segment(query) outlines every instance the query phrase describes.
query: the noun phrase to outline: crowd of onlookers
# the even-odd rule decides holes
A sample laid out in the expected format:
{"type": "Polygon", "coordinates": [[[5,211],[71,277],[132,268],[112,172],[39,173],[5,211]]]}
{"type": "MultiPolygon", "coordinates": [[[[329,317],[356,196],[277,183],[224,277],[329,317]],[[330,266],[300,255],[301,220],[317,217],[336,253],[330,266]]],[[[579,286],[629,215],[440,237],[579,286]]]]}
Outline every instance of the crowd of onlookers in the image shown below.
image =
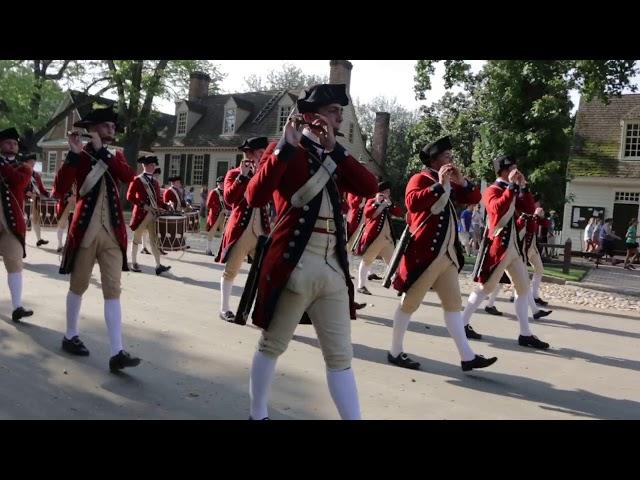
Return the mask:
{"type": "MultiPolygon", "coordinates": [[[[594,253],[609,259],[614,266],[617,263],[615,259],[615,242],[622,239],[613,229],[613,218],[604,219],[597,217],[591,217],[585,227],[583,237],[586,253],[594,253]]],[[[626,256],[624,262],[624,268],[630,270],[635,269],[633,262],[639,261],[637,226],[638,222],[636,218],[631,218],[628,223],[628,227],[624,238],[626,250],[626,256]]]]}

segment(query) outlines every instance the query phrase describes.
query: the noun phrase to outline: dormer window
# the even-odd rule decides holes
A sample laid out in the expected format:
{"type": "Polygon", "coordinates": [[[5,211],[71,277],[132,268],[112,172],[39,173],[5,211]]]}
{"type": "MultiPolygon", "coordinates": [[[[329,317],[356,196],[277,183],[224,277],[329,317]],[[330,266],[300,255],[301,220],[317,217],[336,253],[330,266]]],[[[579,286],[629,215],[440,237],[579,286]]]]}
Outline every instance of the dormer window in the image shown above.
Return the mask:
{"type": "Polygon", "coordinates": [[[187,112],[183,112],[178,114],[177,131],[177,135],[183,135],[186,133],[187,121],[187,112]]]}
{"type": "Polygon", "coordinates": [[[279,110],[278,123],[278,132],[282,132],[291,111],[292,106],[282,105],[279,110]]]}
{"type": "Polygon", "coordinates": [[[640,159],[640,122],[635,122],[631,123],[626,123],[624,140],[623,159],[640,159]]]}
{"type": "Polygon", "coordinates": [[[223,134],[232,134],[235,132],[236,114],[236,108],[230,108],[225,110],[224,119],[223,134]]]}

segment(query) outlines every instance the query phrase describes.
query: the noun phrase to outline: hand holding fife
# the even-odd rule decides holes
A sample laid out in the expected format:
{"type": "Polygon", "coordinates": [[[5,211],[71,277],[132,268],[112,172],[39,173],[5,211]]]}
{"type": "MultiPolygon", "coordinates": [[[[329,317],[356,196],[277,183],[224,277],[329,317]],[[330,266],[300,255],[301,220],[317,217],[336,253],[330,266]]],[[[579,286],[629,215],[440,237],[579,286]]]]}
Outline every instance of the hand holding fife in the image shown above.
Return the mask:
{"type": "Polygon", "coordinates": [[[89,132],[92,138],[91,142],[95,151],[98,151],[102,148],[103,144],[101,139],[98,133],[94,131],[95,132],[89,132]]]}
{"type": "Polygon", "coordinates": [[[451,178],[450,176],[451,181],[459,185],[463,185],[465,181],[465,179],[460,170],[457,166],[452,164],[451,174],[451,178]]]}
{"type": "Polygon", "coordinates": [[[72,152],[77,154],[81,153],[83,145],[81,139],[80,134],[77,132],[71,132],[68,136],[68,141],[70,149],[72,152]]]}
{"type": "Polygon", "coordinates": [[[450,164],[445,164],[440,168],[438,172],[439,182],[442,185],[449,184],[453,166],[450,164]]]}

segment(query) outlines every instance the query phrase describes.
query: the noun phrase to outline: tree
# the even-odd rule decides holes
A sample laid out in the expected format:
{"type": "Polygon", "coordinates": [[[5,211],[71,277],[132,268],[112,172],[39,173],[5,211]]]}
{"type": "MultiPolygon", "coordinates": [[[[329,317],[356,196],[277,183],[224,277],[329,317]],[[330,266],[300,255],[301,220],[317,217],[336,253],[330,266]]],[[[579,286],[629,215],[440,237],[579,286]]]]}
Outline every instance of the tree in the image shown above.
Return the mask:
{"type": "MultiPolygon", "coordinates": [[[[75,60],[43,60],[13,61],[1,60],[0,65],[0,95],[2,106],[0,110],[3,114],[0,118],[0,128],[15,126],[22,135],[25,148],[30,151],[34,151],[38,140],[73,109],[72,105],[54,115],[64,95],[60,83],[77,81],[85,91],[99,84],[108,85],[108,78],[86,76],[87,68],[96,62],[82,62],[75,60]],[[80,80],[85,76],[85,81],[80,80]]],[[[103,88],[100,93],[107,89],[103,88]]]]}
{"type": "Polygon", "coordinates": [[[389,133],[386,158],[380,167],[384,178],[392,183],[392,194],[395,199],[404,199],[404,192],[409,173],[407,168],[408,162],[412,154],[411,145],[407,140],[409,133],[418,121],[418,112],[408,110],[398,103],[395,97],[391,99],[383,96],[377,96],[368,103],[355,103],[355,107],[361,129],[367,138],[367,148],[371,150],[376,112],[386,112],[390,114],[389,133]]]}
{"type": "Polygon", "coordinates": [[[298,67],[290,63],[284,63],[280,69],[273,69],[266,75],[266,80],[254,74],[244,78],[245,83],[248,91],[262,91],[291,89],[301,89],[319,83],[328,83],[328,77],[325,75],[307,75],[298,67]]]}
{"type": "MultiPolygon", "coordinates": [[[[445,86],[462,85],[471,97],[470,106],[465,110],[471,117],[470,125],[477,130],[473,140],[472,169],[488,180],[494,178],[491,160],[501,153],[510,153],[518,158],[520,167],[527,175],[535,190],[541,192],[547,208],[560,209],[565,202],[563,185],[566,181],[566,168],[572,136],[573,120],[571,116],[572,104],[568,92],[577,88],[586,99],[599,98],[606,102],[609,96],[620,95],[625,88],[636,89],[629,81],[638,71],[633,60],[549,60],[545,61],[513,60],[506,61],[490,60],[478,75],[472,75],[465,61],[445,61],[445,86]]],[[[416,65],[415,88],[416,96],[424,98],[424,92],[430,88],[430,78],[435,70],[433,60],[421,60],[416,65]]],[[[445,111],[452,111],[454,106],[445,107],[445,111]]],[[[460,110],[454,117],[460,118],[460,110]]]]}
{"type": "Polygon", "coordinates": [[[217,66],[207,61],[185,60],[105,60],[105,74],[109,76],[118,98],[118,114],[124,132],[118,139],[118,143],[123,146],[125,156],[130,164],[135,167],[142,140],[148,134],[153,133],[153,127],[156,116],[152,109],[154,99],[161,97],[174,100],[185,97],[189,83],[189,74],[194,71],[203,71],[211,77],[210,94],[219,92],[219,83],[224,77],[217,66]]]}

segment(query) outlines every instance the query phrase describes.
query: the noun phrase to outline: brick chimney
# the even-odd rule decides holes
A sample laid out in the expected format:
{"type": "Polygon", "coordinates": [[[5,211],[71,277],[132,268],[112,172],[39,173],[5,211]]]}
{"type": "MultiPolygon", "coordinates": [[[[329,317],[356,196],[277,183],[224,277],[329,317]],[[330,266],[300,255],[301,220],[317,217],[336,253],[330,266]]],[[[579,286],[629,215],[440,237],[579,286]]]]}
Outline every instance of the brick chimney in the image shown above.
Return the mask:
{"type": "Polygon", "coordinates": [[[389,131],[390,118],[390,114],[386,112],[376,112],[372,142],[372,156],[374,160],[378,165],[382,165],[386,157],[389,131]]]}
{"type": "Polygon", "coordinates": [[[188,99],[191,101],[202,99],[208,95],[209,86],[211,79],[209,75],[203,72],[194,71],[190,75],[189,94],[188,99]]]}
{"type": "Polygon", "coordinates": [[[351,72],[353,65],[349,61],[345,60],[330,60],[330,67],[329,84],[339,84],[343,83],[346,84],[346,90],[347,94],[350,94],[350,82],[351,72]]]}

